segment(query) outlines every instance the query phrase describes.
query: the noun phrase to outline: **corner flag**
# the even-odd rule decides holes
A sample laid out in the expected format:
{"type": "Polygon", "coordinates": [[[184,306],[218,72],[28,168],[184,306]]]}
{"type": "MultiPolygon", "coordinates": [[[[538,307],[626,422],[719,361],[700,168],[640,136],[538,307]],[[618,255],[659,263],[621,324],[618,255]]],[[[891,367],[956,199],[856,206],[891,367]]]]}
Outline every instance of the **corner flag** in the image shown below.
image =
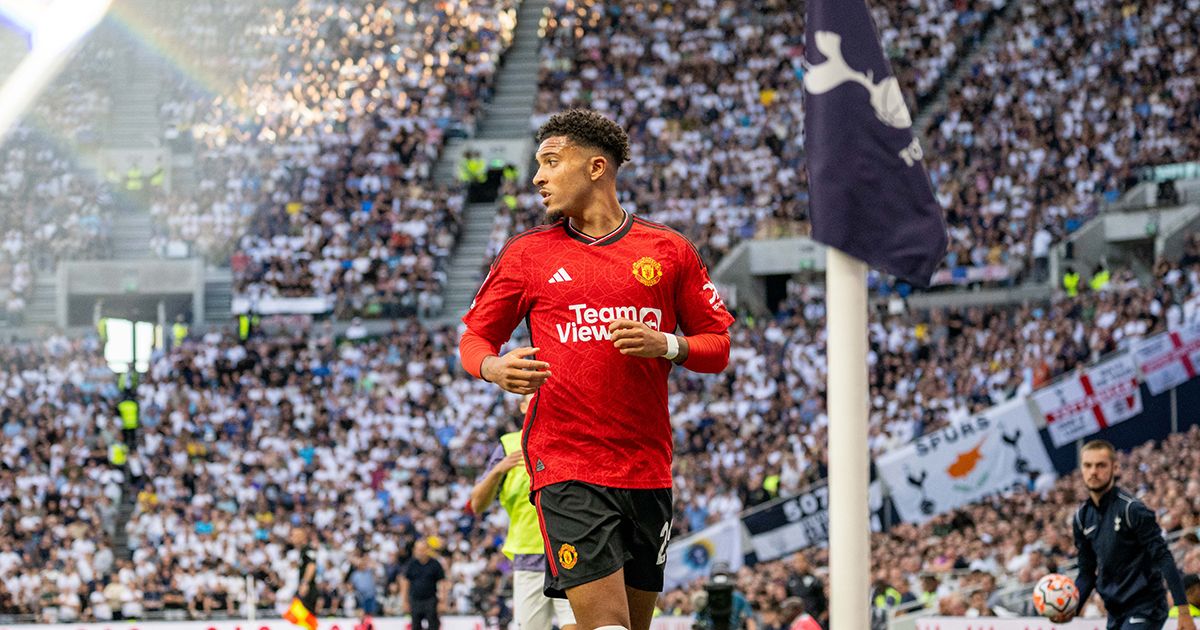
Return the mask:
{"type": "Polygon", "coordinates": [[[911,129],[912,121],[895,78],[884,55],[864,0],[808,0],[806,25],[805,122],[813,238],[917,286],[926,287],[945,251],[947,240],[943,212],[934,197],[930,181],[922,163],[923,152],[911,129]]]}
{"type": "Polygon", "coordinates": [[[291,623],[301,627],[307,630],[317,630],[317,619],[314,613],[309,610],[301,601],[299,598],[294,598],[288,610],[283,614],[283,618],[291,623]]]}

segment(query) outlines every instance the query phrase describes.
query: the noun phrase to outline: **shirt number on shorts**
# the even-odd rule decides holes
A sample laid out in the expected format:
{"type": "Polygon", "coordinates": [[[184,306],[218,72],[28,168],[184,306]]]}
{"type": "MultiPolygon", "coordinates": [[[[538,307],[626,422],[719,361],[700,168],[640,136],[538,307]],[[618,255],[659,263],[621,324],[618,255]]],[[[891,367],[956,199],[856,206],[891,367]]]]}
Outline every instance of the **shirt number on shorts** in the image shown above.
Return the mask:
{"type": "Polygon", "coordinates": [[[671,521],[667,521],[663,526],[660,535],[662,542],[660,547],[656,564],[661,565],[665,564],[666,560],[666,552],[669,541],[671,525],[671,521]]]}

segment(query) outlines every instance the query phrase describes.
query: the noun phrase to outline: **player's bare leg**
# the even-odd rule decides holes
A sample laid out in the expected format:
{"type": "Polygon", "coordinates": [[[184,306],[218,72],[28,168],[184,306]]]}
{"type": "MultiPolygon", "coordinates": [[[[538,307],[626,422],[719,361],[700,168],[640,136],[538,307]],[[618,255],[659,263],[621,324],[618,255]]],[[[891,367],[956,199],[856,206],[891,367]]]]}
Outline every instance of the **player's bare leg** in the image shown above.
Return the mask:
{"type": "Polygon", "coordinates": [[[631,623],[630,630],[649,630],[653,616],[654,609],[657,601],[658,593],[640,590],[626,586],[625,590],[627,598],[631,623]]]}
{"type": "MultiPolygon", "coordinates": [[[[567,589],[566,592],[576,619],[578,630],[597,630],[598,628],[616,626],[622,628],[631,628],[629,604],[627,600],[627,590],[624,583],[624,570],[620,569],[613,574],[591,582],[567,589]]],[[[647,630],[649,618],[641,630],[647,630]]]]}

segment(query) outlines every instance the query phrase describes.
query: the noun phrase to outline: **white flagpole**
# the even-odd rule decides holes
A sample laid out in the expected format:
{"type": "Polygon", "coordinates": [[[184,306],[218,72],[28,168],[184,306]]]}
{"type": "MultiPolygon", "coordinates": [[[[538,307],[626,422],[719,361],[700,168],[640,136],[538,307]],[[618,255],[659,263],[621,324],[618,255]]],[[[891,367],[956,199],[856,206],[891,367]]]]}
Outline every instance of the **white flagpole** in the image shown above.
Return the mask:
{"type": "Polygon", "coordinates": [[[870,564],[868,487],[869,483],[869,466],[867,436],[868,399],[867,374],[867,264],[832,247],[827,247],[826,291],[827,349],[828,452],[830,553],[829,558],[831,600],[830,625],[838,630],[865,630],[870,628],[869,580],[870,564]]]}

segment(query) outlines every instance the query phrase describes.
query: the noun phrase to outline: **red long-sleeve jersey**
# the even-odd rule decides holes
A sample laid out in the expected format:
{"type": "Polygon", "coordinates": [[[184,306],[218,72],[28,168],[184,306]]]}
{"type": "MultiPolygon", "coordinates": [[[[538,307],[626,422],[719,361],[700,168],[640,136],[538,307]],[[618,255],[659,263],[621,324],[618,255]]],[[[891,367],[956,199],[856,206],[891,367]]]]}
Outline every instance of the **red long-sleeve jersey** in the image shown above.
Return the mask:
{"type": "MultiPolygon", "coordinates": [[[[561,481],[576,480],[616,488],[668,488],[672,485],[671,466],[673,444],[667,397],[667,376],[673,364],[664,358],[650,359],[623,355],[613,346],[607,324],[617,318],[639,321],[658,331],[719,337],[724,343],[724,360],[686,361],[685,367],[720,370],[728,362],[727,330],[732,321],[696,249],[683,236],[664,226],[628,214],[619,228],[599,240],[577,231],[565,220],[530,230],[511,239],[499,253],[464,320],[469,331],[497,350],[522,320],[528,322],[533,346],[540,348],[537,359],[550,363],[551,377],[541,386],[527,413],[524,434],[524,452],[533,490],[561,481]]],[[[477,374],[479,365],[468,366],[477,374]]]]}

